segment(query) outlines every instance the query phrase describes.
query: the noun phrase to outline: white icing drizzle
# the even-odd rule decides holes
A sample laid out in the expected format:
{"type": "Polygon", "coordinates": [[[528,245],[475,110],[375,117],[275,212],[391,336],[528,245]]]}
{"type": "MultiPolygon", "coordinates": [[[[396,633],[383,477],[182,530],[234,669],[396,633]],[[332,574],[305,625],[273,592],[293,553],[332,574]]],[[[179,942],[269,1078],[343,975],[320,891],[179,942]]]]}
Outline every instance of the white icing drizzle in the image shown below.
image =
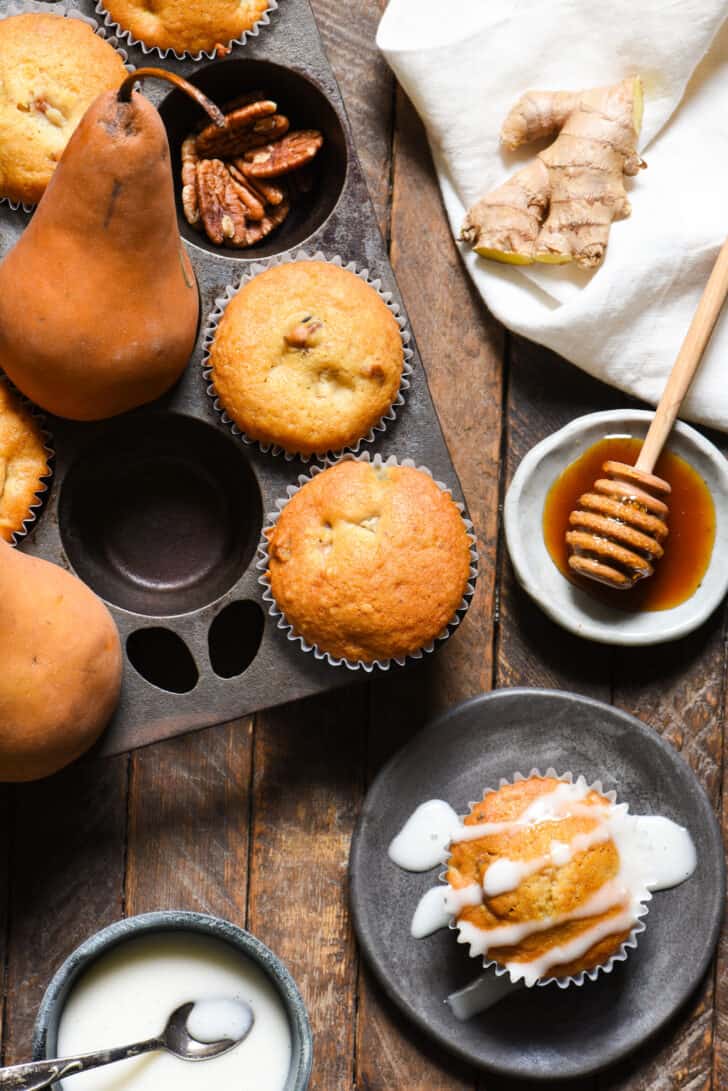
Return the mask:
{"type": "Polygon", "coordinates": [[[476,883],[457,889],[441,883],[427,891],[418,904],[411,925],[411,934],[416,938],[423,938],[448,925],[451,919],[469,905],[478,905],[482,900],[482,891],[480,885],[476,883]]]}
{"type": "MultiPolygon", "coordinates": [[[[615,878],[603,884],[590,898],[572,910],[558,915],[497,926],[491,929],[481,929],[466,920],[458,923],[458,942],[470,944],[470,955],[474,957],[483,955],[492,947],[512,946],[521,942],[529,936],[549,929],[557,925],[600,915],[621,904],[632,904],[633,900],[628,889],[615,878]]],[[[638,899],[633,906],[635,910],[640,907],[638,899]]],[[[563,960],[555,959],[554,965],[563,960]]],[[[617,927],[610,931],[620,931],[617,927]]],[[[590,943],[585,950],[589,949],[590,943]]]]}
{"type": "Polygon", "coordinates": [[[393,862],[405,870],[419,872],[429,870],[445,860],[451,843],[472,840],[512,831],[532,823],[559,819],[569,815],[583,814],[593,817],[597,808],[590,806],[577,806],[591,790],[582,776],[574,783],[562,782],[554,790],[539,797],[515,820],[466,825],[449,804],[441,800],[430,800],[418,806],[389,846],[389,855],[393,862]]]}
{"type": "MultiPolygon", "coordinates": [[[[483,889],[485,894],[492,897],[518,888],[524,879],[549,866],[565,866],[574,856],[610,839],[611,833],[608,823],[604,822],[589,831],[575,835],[570,842],[552,841],[547,855],[525,860],[511,860],[504,857],[498,860],[487,869],[483,878],[483,889]]],[[[590,809],[590,817],[595,817],[594,809],[590,809]]]]}
{"type": "Polygon", "coordinates": [[[524,860],[498,859],[485,872],[482,889],[477,883],[458,889],[442,883],[426,892],[418,905],[412,923],[412,935],[420,939],[451,923],[466,906],[479,904],[485,899],[517,889],[526,878],[548,867],[563,867],[579,854],[612,839],[619,853],[619,873],[606,882],[586,901],[571,911],[545,918],[482,929],[467,921],[457,922],[458,942],[469,944],[471,956],[486,956],[490,948],[517,945],[530,935],[570,921],[593,918],[620,907],[620,912],[598,921],[577,936],[531,960],[504,963],[512,981],[530,986],[546,976],[552,967],[574,961],[607,936],[633,928],[652,890],[666,889],[688,879],[697,865],[696,851],[688,831],[663,816],[630,816],[627,804],[590,805],[583,802],[591,789],[582,776],[574,783],[563,781],[555,789],[538,797],[516,820],[466,825],[446,802],[437,799],[419,806],[388,849],[391,859],[406,870],[425,871],[445,861],[451,844],[579,815],[599,820],[591,830],[575,834],[568,842],[554,838],[546,855],[524,860]]]}
{"type": "Polygon", "coordinates": [[[405,870],[417,872],[429,870],[444,860],[449,845],[462,823],[451,806],[444,801],[435,799],[422,804],[411,815],[400,832],[390,844],[388,853],[391,860],[405,870]]]}

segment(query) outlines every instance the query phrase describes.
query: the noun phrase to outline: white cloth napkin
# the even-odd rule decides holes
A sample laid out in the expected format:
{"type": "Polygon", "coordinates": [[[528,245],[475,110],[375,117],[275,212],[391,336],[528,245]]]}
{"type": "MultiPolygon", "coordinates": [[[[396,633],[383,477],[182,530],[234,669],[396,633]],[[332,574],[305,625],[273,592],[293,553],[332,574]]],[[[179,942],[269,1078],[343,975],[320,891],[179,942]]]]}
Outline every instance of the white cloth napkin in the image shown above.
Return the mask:
{"type": "MultiPolygon", "coordinates": [[[[555,350],[592,375],[652,403],[657,402],[728,226],[728,0],[473,0],[389,0],[376,41],[426,124],[450,224],[456,237],[468,206],[512,173],[533,154],[532,148],[513,153],[500,150],[499,131],[507,112],[526,89],[568,90],[610,84],[635,73],[643,78],[646,108],[639,147],[649,166],[627,185],[633,216],[612,226],[605,262],[595,273],[585,273],[569,266],[511,267],[484,260],[463,245],[464,262],[490,311],[508,327],[555,350]]],[[[728,431],[728,313],[723,313],[681,416],[728,431]]]]}

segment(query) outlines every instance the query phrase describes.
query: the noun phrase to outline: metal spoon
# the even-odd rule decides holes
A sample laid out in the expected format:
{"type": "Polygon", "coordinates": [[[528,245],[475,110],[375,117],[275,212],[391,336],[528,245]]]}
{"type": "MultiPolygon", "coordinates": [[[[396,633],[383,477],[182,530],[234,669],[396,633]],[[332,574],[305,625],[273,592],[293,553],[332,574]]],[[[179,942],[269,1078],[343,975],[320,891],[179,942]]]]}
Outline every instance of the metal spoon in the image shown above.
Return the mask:
{"type": "Polygon", "coordinates": [[[17,1065],[0,1069],[0,1090],[5,1091],[40,1091],[51,1086],[54,1082],[91,1069],[134,1057],[153,1051],[164,1050],[184,1060],[198,1061],[220,1056],[234,1048],[248,1036],[254,1024],[254,1012],[247,1003],[240,1001],[240,1006],[246,1008],[249,1020],[241,1036],[236,1041],[228,1038],[209,1043],[202,1043],[193,1038],[187,1028],[188,1019],[195,1004],[191,1002],[183,1004],[172,1013],[165,1028],[160,1035],[132,1045],[93,1052],[73,1058],[51,1059],[17,1065]]]}

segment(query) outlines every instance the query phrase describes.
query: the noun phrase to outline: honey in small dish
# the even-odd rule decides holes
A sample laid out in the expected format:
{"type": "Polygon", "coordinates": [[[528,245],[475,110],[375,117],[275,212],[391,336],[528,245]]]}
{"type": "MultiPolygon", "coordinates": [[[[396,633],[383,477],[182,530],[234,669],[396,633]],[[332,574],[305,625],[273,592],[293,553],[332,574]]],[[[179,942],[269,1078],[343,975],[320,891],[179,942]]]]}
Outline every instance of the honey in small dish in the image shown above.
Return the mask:
{"type": "Polygon", "coordinates": [[[656,564],[654,574],[627,591],[616,591],[576,575],[567,564],[570,551],[565,539],[571,511],[578,507],[579,496],[591,490],[607,459],[634,465],[637,460],[643,440],[628,436],[606,436],[592,446],[562,472],[547,494],[543,515],[544,540],[550,556],[561,572],[569,581],[596,598],[616,608],[630,612],[664,610],[673,608],[688,600],[699,587],[709,564],[715,539],[716,520],[713,500],[703,479],[687,462],[672,452],[663,452],[653,472],[668,482],[672,490],[669,500],[669,535],[665,543],[665,554],[656,564]]]}

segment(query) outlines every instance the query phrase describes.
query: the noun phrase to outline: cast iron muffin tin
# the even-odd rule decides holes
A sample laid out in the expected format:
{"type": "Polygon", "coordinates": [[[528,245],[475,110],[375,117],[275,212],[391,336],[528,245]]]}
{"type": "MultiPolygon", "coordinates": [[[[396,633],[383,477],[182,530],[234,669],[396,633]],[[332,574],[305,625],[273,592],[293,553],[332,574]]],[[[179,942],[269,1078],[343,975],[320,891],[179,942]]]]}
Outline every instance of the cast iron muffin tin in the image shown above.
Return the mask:
{"type": "MultiPolygon", "coordinates": [[[[144,55],[139,47],[126,47],[131,65],[152,65],[181,73],[221,105],[247,89],[263,88],[272,94],[297,128],[318,128],[325,134],[317,186],[306,203],[295,208],[279,230],[248,251],[217,249],[188,226],[178,204],[180,230],[195,268],[201,297],[201,325],[195,350],[183,378],[169,394],[153,404],[109,421],[89,425],[47,417],[56,452],[55,472],[43,513],[20,548],[72,569],[107,602],[118,626],[126,656],[121,704],[99,748],[102,753],[113,754],[343,684],[356,676],[301,652],[264,613],[255,556],[264,516],[307,467],[263,452],[233,436],[214,411],[201,372],[203,330],[217,298],[258,260],[302,247],[366,267],[405,313],[357,158],[341,96],[323,48],[308,0],[281,0],[267,28],[222,59],[198,62],[144,55]]],[[[413,459],[451,487],[456,500],[464,499],[441,433],[414,340],[413,371],[405,405],[369,450],[413,459]]],[[[179,201],[179,150],[183,138],[203,118],[199,108],[180,92],[150,78],[143,92],[158,105],[168,132],[179,201]]],[[[0,205],[0,257],[10,249],[28,221],[27,214],[0,205]]],[[[76,0],[71,6],[95,18],[93,0],[76,0]]],[[[114,322],[99,299],[99,322],[114,322]]]]}

